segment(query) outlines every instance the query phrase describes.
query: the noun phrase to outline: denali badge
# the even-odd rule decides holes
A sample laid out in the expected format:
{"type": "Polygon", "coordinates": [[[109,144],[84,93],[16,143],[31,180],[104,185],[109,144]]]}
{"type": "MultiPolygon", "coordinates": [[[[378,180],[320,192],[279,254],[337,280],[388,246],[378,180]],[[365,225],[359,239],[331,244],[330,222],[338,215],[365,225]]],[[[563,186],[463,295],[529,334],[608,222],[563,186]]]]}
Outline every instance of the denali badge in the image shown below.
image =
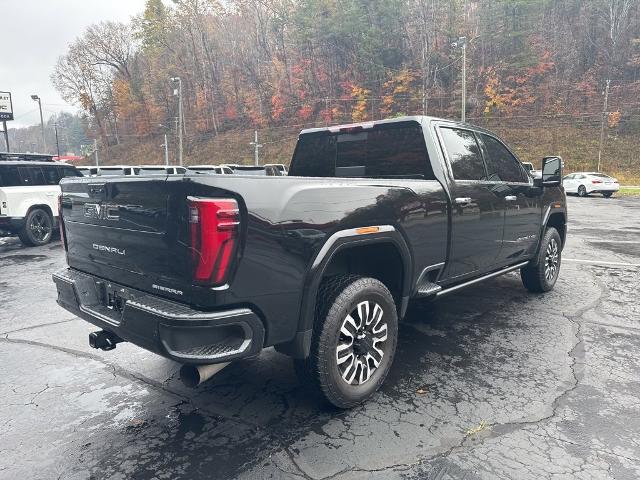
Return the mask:
{"type": "Polygon", "coordinates": [[[94,242],[93,247],[93,249],[110,253],[122,255],[126,255],[126,249],[121,250],[115,247],[111,247],[103,245],[95,244],[94,242]]]}
{"type": "Polygon", "coordinates": [[[118,210],[118,206],[106,204],[101,205],[92,203],[85,203],[83,208],[84,216],[90,218],[115,221],[119,220],[118,210]]]}
{"type": "Polygon", "coordinates": [[[156,284],[152,284],[152,288],[161,291],[171,293],[177,295],[184,295],[183,291],[167,287],[161,286],[156,284]]]}

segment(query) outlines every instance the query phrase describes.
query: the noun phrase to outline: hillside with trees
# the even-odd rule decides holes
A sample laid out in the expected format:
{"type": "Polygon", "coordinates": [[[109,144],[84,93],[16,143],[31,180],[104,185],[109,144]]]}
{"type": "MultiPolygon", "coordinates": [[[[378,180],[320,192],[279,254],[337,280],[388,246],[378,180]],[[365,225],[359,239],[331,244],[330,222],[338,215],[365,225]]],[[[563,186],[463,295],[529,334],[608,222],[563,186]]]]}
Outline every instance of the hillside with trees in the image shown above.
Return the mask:
{"type": "Polygon", "coordinates": [[[175,0],[169,4],[159,0],[148,0],[144,11],[127,24],[106,22],[91,26],[59,60],[51,79],[66,100],[77,105],[86,116],[89,137],[97,138],[102,158],[110,162],[162,162],[162,136],[167,133],[174,158],[178,103],[170,77],[182,79],[186,163],[250,162],[254,129],[259,131],[264,161],[288,163],[297,133],[304,127],[376,119],[407,114],[420,114],[460,118],[462,85],[462,50],[452,43],[465,36],[467,47],[467,121],[494,129],[514,145],[524,159],[537,162],[544,154],[561,153],[570,169],[596,169],[603,126],[602,167],[630,177],[640,177],[640,0],[288,0],[175,0]]]}

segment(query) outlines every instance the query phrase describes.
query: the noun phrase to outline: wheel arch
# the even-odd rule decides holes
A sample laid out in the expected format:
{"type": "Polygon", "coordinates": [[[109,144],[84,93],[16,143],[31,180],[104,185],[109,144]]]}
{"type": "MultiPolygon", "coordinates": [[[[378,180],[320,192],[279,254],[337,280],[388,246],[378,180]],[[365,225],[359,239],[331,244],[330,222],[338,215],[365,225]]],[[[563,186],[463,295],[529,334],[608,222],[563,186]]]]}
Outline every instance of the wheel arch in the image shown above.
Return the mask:
{"type": "Polygon", "coordinates": [[[296,358],[305,358],[309,355],[318,290],[323,279],[329,275],[345,273],[359,274],[380,280],[391,292],[396,302],[399,320],[403,316],[406,310],[411,291],[412,266],[411,253],[403,236],[392,226],[366,227],[366,229],[378,227],[377,233],[358,234],[361,229],[350,229],[336,232],[327,240],[313,260],[311,268],[305,279],[297,331],[295,338],[289,343],[275,346],[278,350],[296,358]],[[369,265],[367,261],[373,257],[377,257],[378,265],[369,265]]]}
{"type": "Polygon", "coordinates": [[[25,220],[26,222],[26,218],[33,210],[37,209],[41,209],[45,211],[50,217],[52,221],[52,227],[54,228],[57,226],[56,217],[53,212],[51,208],[48,204],[32,204],[34,205],[29,206],[25,214],[25,220]]]}
{"type": "Polygon", "coordinates": [[[560,236],[562,243],[563,249],[566,242],[567,227],[566,226],[566,214],[563,212],[554,212],[550,214],[545,226],[545,230],[549,227],[554,227],[558,232],[560,236]]]}
{"type": "Polygon", "coordinates": [[[562,249],[564,249],[567,233],[567,215],[566,208],[557,208],[552,205],[547,208],[544,216],[539,236],[538,245],[536,249],[534,258],[536,258],[540,250],[545,233],[548,227],[554,227],[558,232],[560,236],[562,245],[562,249]]]}

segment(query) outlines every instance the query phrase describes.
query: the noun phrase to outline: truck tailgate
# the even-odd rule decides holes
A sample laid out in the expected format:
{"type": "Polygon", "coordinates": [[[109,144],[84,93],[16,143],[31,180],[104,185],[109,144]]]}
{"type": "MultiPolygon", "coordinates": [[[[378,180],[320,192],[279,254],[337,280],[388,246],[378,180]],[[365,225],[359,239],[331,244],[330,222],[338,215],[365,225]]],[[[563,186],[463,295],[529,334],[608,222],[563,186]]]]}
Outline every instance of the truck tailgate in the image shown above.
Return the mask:
{"type": "Polygon", "coordinates": [[[104,278],[166,296],[187,301],[191,282],[191,267],[188,234],[183,214],[169,208],[170,196],[166,176],[151,179],[147,177],[121,177],[107,181],[96,179],[69,182],[62,185],[64,195],[62,203],[69,264],[72,268],[104,278]]]}

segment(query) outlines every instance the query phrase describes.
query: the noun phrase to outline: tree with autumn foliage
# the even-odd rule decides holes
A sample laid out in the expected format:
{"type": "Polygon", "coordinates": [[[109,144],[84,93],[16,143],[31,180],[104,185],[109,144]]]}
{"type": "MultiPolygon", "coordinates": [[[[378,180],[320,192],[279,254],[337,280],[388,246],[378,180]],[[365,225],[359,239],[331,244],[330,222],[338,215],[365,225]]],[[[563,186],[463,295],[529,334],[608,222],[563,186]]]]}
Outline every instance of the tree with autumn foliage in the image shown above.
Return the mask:
{"type": "Polygon", "coordinates": [[[639,132],[640,110],[636,99],[640,93],[640,14],[637,0],[494,0],[487,2],[472,0],[233,0],[226,2],[213,0],[147,0],[144,11],[128,24],[104,23],[90,27],[60,60],[52,79],[66,100],[75,102],[89,117],[90,133],[108,147],[123,142],[145,142],[165,132],[174,135],[178,104],[169,77],[180,76],[183,86],[187,155],[196,154],[193,146],[233,131],[295,131],[302,126],[368,120],[405,114],[424,114],[456,118],[459,114],[461,94],[461,56],[451,43],[460,36],[467,36],[467,118],[476,123],[498,127],[552,124],[560,128],[593,128],[602,122],[604,84],[611,82],[607,129],[622,133],[639,132]]]}

